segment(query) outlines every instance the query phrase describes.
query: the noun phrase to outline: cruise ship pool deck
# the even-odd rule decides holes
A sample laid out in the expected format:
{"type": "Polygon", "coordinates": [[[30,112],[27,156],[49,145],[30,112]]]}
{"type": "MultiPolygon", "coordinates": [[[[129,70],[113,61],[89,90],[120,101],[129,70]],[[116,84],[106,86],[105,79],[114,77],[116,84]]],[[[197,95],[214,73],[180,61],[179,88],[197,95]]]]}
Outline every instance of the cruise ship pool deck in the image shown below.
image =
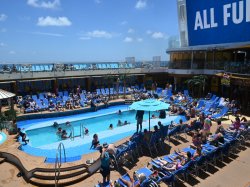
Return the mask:
{"type": "MultiPolygon", "coordinates": [[[[114,143],[124,138],[132,135],[136,130],[135,110],[129,110],[128,105],[119,105],[117,106],[111,106],[107,108],[98,110],[95,112],[90,112],[68,116],[58,117],[43,119],[39,119],[27,120],[18,122],[18,127],[24,130],[27,134],[30,141],[27,145],[21,145],[19,149],[31,155],[44,157],[46,163],[54,163],[56,160],[56,155],[59,143],[62,142],[65,148],[66,156],[66,162],[70,162],[80,160],[82,155],[98,151],[94,149],[90,149],[93,135],[98,133],[99,141],[101,142],[114,143]],[[75,137],[64,140],[59,139],[56,133],[57,128],[52,127],[55,120],[63,129],[67,129],[68,135],[72,128],[68,128],[65,124],[69,120],[72,125],[75,137]],[[80,128],[81,124],[89,129],[89,135],[81,136],[80,128]],[[130,124],[124,126],[116,127],[117,122],[119,119],[123,121],[127,120],[130,124]],[[110,122],[114,125],[113,131],[108,129],[110,122]],[[118,109],[122,111],[122,115],[117,114],[118,109]]],[[[185,122],[185,116],[168,116],[164,119],[151,119],[151,128],[160,121],[164,124],[170,124],[171,121],[178,123],[181,118],[185,122]]],[[[144,114],[143,128],[149,128],[148,113],[144,114]]]]}

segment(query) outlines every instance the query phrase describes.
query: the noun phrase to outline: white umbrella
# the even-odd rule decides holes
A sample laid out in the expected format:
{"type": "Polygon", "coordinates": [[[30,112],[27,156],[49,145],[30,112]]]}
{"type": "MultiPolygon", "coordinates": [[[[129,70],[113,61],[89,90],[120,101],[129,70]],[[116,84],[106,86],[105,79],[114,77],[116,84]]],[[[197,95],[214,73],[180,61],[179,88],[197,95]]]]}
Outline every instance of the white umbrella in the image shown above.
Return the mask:
{"type": "MultiPolygon", "coordinates": [[[[15,94],[4,90],[0,89],[0,111],[1,113],[1,109],[2,105],[1,100],[6,99],[7,99],[11,98],[15,96],[15,94]]],[[[13,102],[11,102],[12,104],[13,106],[13,102]]],[[[12,105],[11,107],[13,107],[12,105]]]]}
{"type": "Polygon", "coordinates": [[[15,96],[15,94],[4,90],[0,89],[0,100],[5,99],[11,98],[15,96]]]}

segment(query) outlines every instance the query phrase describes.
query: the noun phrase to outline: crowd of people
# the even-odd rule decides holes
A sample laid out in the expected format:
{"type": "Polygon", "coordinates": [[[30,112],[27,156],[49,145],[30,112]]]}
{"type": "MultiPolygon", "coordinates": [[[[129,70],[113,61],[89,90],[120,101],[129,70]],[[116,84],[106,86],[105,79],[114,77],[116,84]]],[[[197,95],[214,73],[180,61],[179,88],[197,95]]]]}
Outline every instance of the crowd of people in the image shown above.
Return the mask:
{"type": "Polygon", "coordinates": [[[87,92],[83,90],[80,89],[80,87],[77,87],[76,91],[66,92],[66,95],[63,95],[63,92],[52,93],[50,92],[39,94],[39,98],[35,95],[18,96],[17,99],[17,106],[24,109],[24,113],[31,113],[35,112],[44,111],[46,110],[51,112],[54,111],[59,111],[72,110],[82,108],[88,106],[94,107],[96,109],[99,104],[103,103],[104,105],[108,105],[109,99],[107,95],[99,94],[95,92],[87,92]]]}

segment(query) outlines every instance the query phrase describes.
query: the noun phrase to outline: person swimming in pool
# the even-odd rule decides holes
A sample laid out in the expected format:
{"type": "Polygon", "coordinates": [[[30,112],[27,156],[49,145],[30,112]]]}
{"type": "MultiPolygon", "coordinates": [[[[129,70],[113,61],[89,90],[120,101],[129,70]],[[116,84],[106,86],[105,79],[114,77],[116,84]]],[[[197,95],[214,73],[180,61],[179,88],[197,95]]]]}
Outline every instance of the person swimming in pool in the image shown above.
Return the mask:
{"type": "Polygon", "coordinates": [[[56,133],[57,135],[61,136],[62,132],[62,128],[60,127],[59,127],[56,133]]]}
{"type": "Polygon", "coordinates": [[[88,128],[84,127],[85,130],[84,133],[86,135],[90,134],[89,133],[89,132],[88,128]]]}
{"type": "Polygon", "coordinates": [[[94,148],[95,149],[96,149],[101,146],[100,145],[99,139],[97,134],[94,134],[93,137],[92,143],[90,149],[94,148]]]}
{"type": "Polygon", "coordinates": [[[71,125],[69,121],[67,121],[66,124],[66,126],[71,126],[71,125]]]}
{"type": "Polygon", "coordinates": [[[127,125],[131,123],[129,122],[126,120],[125,120],[123,125],[127,125]]]}
{"type": "Polygon", "coordinates": [[[56,128],[60,125],[56,122],[54,122],[53,125],[54,128],[56,128]]]}
{"type": "Polygon", "coordinates": [[[123,126],[123,122],[122,124],[121,120],[118,120],[117,126],[123,126]]]}
{"type": "Polygon", "coordinates": [[[61,135],[61,139],[66,140],[64,139],[70,138],[72,134],[70,132],[70,135],[68,137],[67,134],[66,130],[63,130],[61,135]]]}
{"type": "Polygon", "coordinates": [[[120,115],[122,114],[121,110],[118,110],[117,114],[120,115]]]}
{"type": "Polygon", "coordinates": [[[110,124],[109,127],[110,130],[113,130],[113,124],[110,124]]]}

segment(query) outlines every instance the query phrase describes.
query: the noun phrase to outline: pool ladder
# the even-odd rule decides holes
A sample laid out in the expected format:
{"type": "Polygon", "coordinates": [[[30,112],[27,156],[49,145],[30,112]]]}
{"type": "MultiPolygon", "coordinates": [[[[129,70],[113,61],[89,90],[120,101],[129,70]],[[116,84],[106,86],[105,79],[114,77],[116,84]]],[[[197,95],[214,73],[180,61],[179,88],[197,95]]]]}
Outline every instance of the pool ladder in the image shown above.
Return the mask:
{"type": "Polygon", "coordinates": [[[75,136],[74,133],[74,127],[72,125],[70,129],[69,129],[71,134],[70,138],[73,142],[75,136]]]}
{"type": "Polygon", "coordinates": [[[63,143],[60,143],[58,146],[56,155],[55,170],[55,187],[59,186],[58,185],[59,179],[58,179],[60,175],[60,171],[62,163],[62,150],[63,152],[64,158],[64,162],[66,162],[66,155],[65,148],[63,143]]]}
{"type": "Polygon", "coordinates": [[[84,124],[82,122],[80,125],[80,137],[84,138],[85,132],[84,128],[84,124]]]}

